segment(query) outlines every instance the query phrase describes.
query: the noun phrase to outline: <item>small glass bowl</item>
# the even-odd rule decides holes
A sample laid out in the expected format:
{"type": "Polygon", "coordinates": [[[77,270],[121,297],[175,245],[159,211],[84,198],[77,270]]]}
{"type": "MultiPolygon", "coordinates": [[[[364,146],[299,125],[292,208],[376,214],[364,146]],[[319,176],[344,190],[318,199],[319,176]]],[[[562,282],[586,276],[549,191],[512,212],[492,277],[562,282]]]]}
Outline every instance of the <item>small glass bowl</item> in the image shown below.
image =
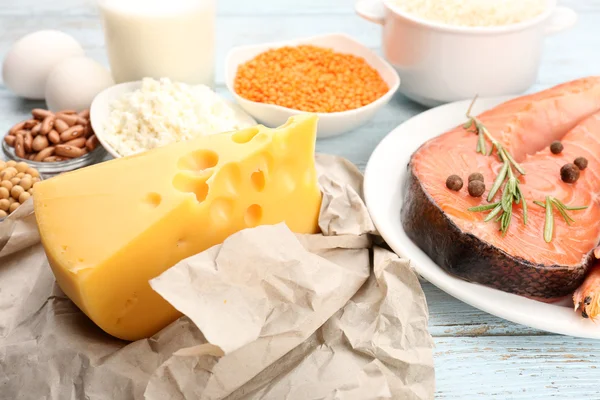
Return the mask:
{"type": "Polygon", "coordinates": [[[13,147],[9,146],[6,141],[2,140],[2,149],[4,154],[7,158],[18,162],[23,161],[27,163],[37,170],[42,175],[48,178],[55,175],[88,166],[103,160],[107,153],[103,147],[99,145],[96,149],[80,157],[64,161],[50,162],[39,162],[21,158],[16,155],[13,147]]]}

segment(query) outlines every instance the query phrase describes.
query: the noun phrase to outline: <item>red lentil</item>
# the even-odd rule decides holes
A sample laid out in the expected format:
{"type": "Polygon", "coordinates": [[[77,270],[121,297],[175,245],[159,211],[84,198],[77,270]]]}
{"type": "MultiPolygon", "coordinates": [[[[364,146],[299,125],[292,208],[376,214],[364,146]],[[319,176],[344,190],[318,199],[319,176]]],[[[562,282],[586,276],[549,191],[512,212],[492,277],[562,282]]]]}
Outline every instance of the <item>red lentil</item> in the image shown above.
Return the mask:
{"type": "Polygon", "coordinates": [[[263,103],[274,104],[293,109],[310,112],[339,112],[358,108],[371,103],[385,94],[390,89],[375,69],[368,65],[363,58],[348,54],[337,53],[330,49],[307,45],[272,49],[262,53],[253,59],[239,66],[234,83],[235,92],[246,99],[263,103]]]}

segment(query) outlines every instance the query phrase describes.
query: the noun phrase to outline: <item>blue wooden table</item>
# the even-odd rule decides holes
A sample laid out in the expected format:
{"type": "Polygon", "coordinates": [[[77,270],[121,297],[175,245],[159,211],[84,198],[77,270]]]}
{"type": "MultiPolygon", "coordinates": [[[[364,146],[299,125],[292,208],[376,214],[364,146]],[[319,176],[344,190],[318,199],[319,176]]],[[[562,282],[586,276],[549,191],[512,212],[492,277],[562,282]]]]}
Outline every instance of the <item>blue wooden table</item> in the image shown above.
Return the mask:
{"type": "MultiPolygon", "coordinates": [[[[600,342],[553,335],[508,322],[479,311],[447,295],[428,283],[423,282],[430,312],[430,329],[436,344],[435,354],[437,399],[600,399],[600,342]]],[[[380,45],[380,28],[357,17],[353,11],[353,0],[218,0],[217,51],[217,88],[220,93],[227,94],[223,84],[224,59],[227,52],[232,46],[302,37],[329,32],[345,32],[378,52],[380,45]]],[[[87,54],[107,65],[103,35],[93,0],[0,0],[0,59],[4,56],[11,43],[26,33],[45,28],[59,29],[77,38],[85,47],[87,54]]],[[[580,17],[577,27],[567,32],[547,39],[542,67],[535,89],[539,89],[582,76],[600,74],[600,0],[564,0],[558,2],[578,10],[580,17]]],[[[388,106],[377,114],[374,120],[358,130],[339,137],[318,142],[318,151],[342,155],[364,168],[374,147],[393,127],[425,109],[397,94],[388,106]]],[[[31,108],[43,104],[18,100],[0,84],[0,127],[7,127],[25,118],[31,108]]]]}

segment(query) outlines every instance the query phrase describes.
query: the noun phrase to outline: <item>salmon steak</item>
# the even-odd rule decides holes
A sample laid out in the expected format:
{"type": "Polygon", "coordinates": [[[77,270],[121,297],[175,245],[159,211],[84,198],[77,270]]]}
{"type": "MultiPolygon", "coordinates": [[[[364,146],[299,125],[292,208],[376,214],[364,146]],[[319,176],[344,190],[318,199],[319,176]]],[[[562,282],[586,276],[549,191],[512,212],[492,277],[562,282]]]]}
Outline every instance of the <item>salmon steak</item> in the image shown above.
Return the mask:
{"type": "MultiPolygon", "coordinates": [[[[401,212],[403,226],[408,236],[440,266],[449,273],[466,280],[543,301],[551,302],[573,294],[581,285],[594,264],[594,251],[600,240],[600,77],[591,77],[563,84],[544,91],[510,100],[475,117],[490,135],[485,139],[487,154],[478,153],[479,134],[468,124],[459,126],[425,143],[414,153],[408,166],[407,188],[401,212]],[[505,180],[491,200],[487,198],[506,161],[496,150],[490,155],[492,138],[515,160],[514,164],[508,163],[520,190],[519,200],[513,203],[510,221],[503,232],[500,227],[503,222],[494,218],[486,222],[491,209],[481,212],[468,209],[500,202],[508,186],[505,180]],[[561,177],[561,167],[583,156],[588,162],[587,168],[577,168],[580,177],[573,183],[566,183],[561,177]],[[471,196],[467,188],[469,174],[478,172],[484,176],[485,191],[482,197],[471,196]],[[568,223],[557,207],[544,208],[547,198],[556,199],[568,207],[587,207],[567,212],[573,221],[568,223]],[[445,181],[452,174],[458,175],[465,184],[460,190],[450,190],[445,181]],[[563,151],[557,154],[549,149],[554,140],[563,144],[563,151]],[[548,237],[548,218],[553,220],[551,236],[548,237]],[[524,174],[517,171],[512,165],[519,165],[524,174]]],[[[584,293],[578,293],[576,301],[592,300],[584,293]]]]}

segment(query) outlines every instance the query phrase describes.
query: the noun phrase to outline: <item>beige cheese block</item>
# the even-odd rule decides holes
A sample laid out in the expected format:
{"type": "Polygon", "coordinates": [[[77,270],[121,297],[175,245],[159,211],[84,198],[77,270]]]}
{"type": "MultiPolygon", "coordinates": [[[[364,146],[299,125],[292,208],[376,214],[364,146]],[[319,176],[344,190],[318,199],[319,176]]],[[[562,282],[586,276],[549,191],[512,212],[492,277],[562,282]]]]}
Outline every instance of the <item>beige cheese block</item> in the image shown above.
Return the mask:
{"type": "Polygon", "coordinates": [[[201,137],[190,141],[178,143],[130,157],[114,160],[58,176],[40,183],[35,187],[34,206],[42,241],[53,271],[62,290],[104,331],[120,339],[133,340],[149,337],[179,317],[179,313],[150,287],[148,281],[184,259],[222,242],[237,231],[259,225],[285,222],[292,231],[300,233],[316,233],[321,200],[314,163],[317,117],[312,115],[291,117],[286,124],[276,129],[258,126],[236,132],[201,137]]]}

